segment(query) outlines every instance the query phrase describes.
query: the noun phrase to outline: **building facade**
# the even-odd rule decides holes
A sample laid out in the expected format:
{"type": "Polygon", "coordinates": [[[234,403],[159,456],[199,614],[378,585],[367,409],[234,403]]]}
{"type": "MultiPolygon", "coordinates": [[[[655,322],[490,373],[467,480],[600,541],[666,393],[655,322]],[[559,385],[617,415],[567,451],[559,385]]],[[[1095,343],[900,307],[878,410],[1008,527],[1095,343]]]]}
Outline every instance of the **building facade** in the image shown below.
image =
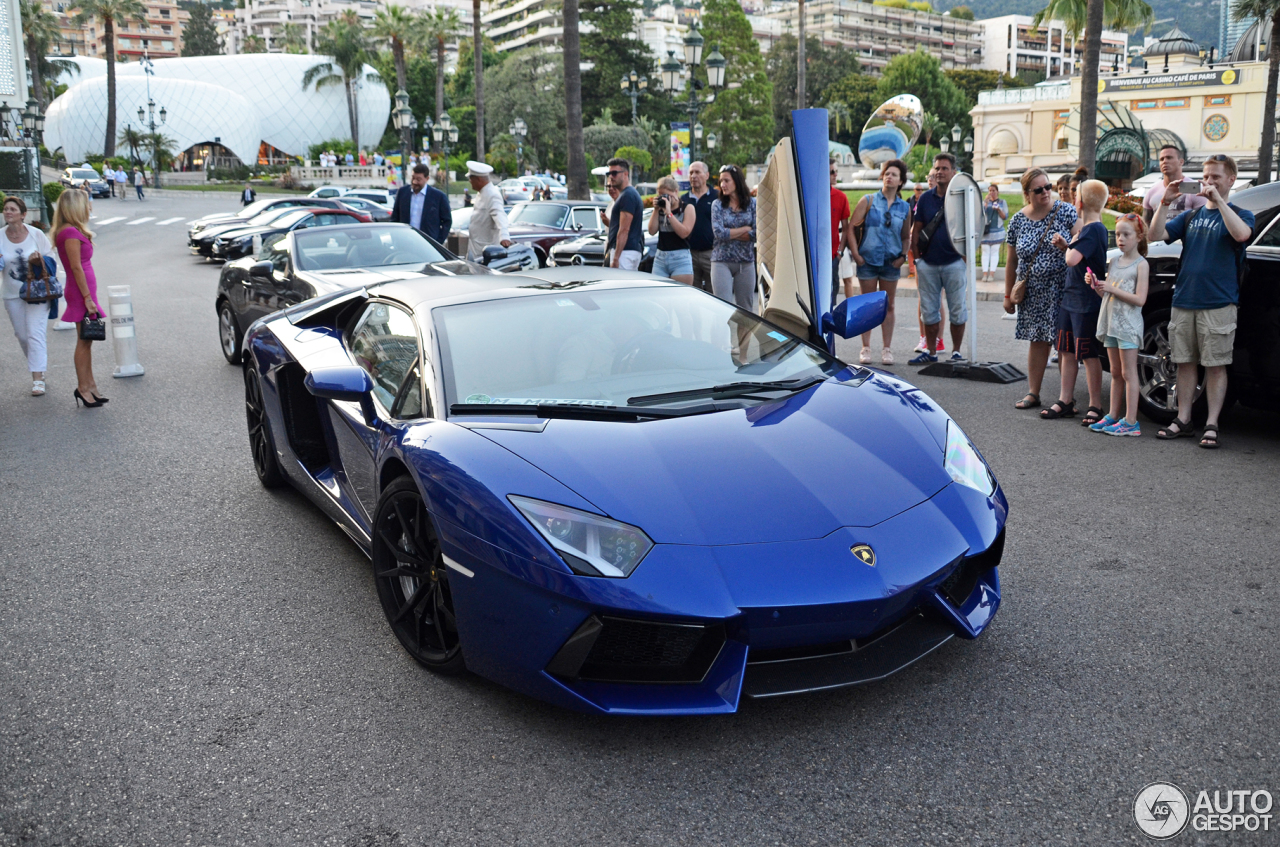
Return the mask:
{"type": "MultiPolygon", "coordinates": [[[[309,52],[313,49],[318,32],[327,24],[353,11],[366,26],[372,26],[376,14],[383,5],[377,0],[244,0],[244,6],[235,10],[233,23],[226,36],[225,49],[228,54],[244,53],[245,40],[254,35],[263,39],[269,54],[285,52],[283,33],[285,24],[295,25],[303,36],[309,52]]],[[[431,11],[438,7],[452,8],[458,13],[464,32],[471,32],[471,4],[465,0],[397,0],[397,4],[414,11],[431,11]]],[[[448,46],[447,65],[456,65],[457,44],[456,40],[448,46]]]]}
{"type": "MultiPolygon", "coordinates": [[[[167,0],[153,0],[145,3],[145,19],[141,22],[131,19],[120,20],[115,24],[116,55],[126,61],[135,61],[145,55],[153,59],[177,57],[181,54],[183,31],[190,15],[175,3],[167,0]]],[[[81,26],[74,23],[74,0],[43,0],[43,5],[58,18],[61,39],[50,48],[57,56],[85,56],[106,58],[105,34],[99,21],[92,20],[81,26]]]]}
{"type": "MultiPolygon", "coordinates": [[[[943,15],[876,5],[858,0],[809,0],[805,3],[806,35],[819,38],[828,46],[842,46],[856,53],[863,69],[878,74],[895,56],[922,48],[938,59],[944,69],[982,68],[983,25],[979,22],[962,20],[943,15]]],[[[766,15],[780,22],[782,33],[795,36],[798,32],[799,14],[798,3],[785,3],[772,8],[766,15]]]]}
{"type": "MultiPolygon", "coordinates": [[[[1040,80],[1072,76],[1079,70],[1084,50],[1083,39],[1073,40],[1061,21],[1050,21],[1036,27],[1030,15],[1007,15],[979,21],[983,29],[981,63],[983,69],[1000,71],[1012,76],[1040,74],[1040,80]]],[[[1100,67],[1117,72],[1128,70],[1128,35],[1123,32],[1103,31],[1100,67]]]]}
{"type": "MultiPolygon", "coordinates": [[[[559,51],[562,39],[563,21],[563,3],[559,0],[496,0],[487,4],[489,11],[481,15],[482,29],[494,42],[498,50],[511,51],[532,47],[559,51]]],[[[583,27],[583,31],[588,31],[590,27],[583,27]]]]}

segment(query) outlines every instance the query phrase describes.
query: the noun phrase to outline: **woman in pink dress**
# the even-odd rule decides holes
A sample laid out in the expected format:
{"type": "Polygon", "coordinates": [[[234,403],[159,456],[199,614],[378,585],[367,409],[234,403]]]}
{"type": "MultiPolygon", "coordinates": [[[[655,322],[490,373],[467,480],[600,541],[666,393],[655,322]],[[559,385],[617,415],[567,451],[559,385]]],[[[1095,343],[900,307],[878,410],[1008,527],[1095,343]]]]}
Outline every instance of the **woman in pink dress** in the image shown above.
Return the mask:
{"type": "MultiPolygon", "coordinates": [[[[66,275],[65,296],[67,303],[62,320],[78,324],[89,314],[96,318],[103,313],[96,299],[96,279],[91,261],[93,253],[92,232],[88,229],[89,197],[83,190],[66,189],[59,197],[52,223],[55,243],[66,275]]],[[[78,385],[74,392],[76,402],[91,408],[99,407],[109,401],[99,394],[92,369],[92,342],[80,336],[75,347],[74,361],[78,385]]]]}

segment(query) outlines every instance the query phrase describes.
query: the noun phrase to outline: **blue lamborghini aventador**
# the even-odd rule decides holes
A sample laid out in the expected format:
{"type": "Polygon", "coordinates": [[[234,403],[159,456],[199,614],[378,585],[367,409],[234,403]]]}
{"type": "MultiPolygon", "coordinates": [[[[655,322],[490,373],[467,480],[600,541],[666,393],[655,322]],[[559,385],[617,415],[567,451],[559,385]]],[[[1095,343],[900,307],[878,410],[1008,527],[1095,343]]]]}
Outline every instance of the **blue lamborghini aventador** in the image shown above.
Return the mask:
{"type": "MultiPolygon", "coordinates": [[[[901,669],[955,637],[977,638],[997,611],[1007,503],[983,457],[955,422],[924,393],[892,376],[844,364],[831,354],[834,334],[851,338],[883,320],[884,295],[866,295],[829,310],[829,213],[825,146],[787,139],[776,149],[760,191],[760,273],[770,296],[762,318],[689,287],[640,273],[580,267],[508,275],[411,278],[338,292],[265,317],[247,333],[244,369],[247,417],[254,466],[264,485],[292,484],[317,504],[370,556],[379,597],[392,632],[415,659],[438,673],[472,672],[564,707],[603,713],[691,714],[735,711],[742,696],[763,697],[870,682],[901,669]]],[[[825,115],[797,111],[797,138],[811,121],[825,139],[825,115]]]]}

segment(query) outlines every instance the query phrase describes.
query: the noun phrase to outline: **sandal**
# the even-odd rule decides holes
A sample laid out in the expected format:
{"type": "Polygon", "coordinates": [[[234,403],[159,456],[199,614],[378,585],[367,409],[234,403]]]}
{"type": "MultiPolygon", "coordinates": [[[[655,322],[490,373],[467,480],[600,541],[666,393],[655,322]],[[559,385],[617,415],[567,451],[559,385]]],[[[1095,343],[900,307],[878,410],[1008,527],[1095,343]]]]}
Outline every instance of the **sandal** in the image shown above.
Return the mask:
{"type": "Polygon", "coordinates": [[[1071,418],[1075,416],[1076,412],[1074,399],[1065,403],[1061,401],[1057,401],[1050,407],[1041,411],[1039,416],[1043,419],[1048,420],[1062,418],[1071,418]]]}
{"type": "Polygon", "coordinates": [[[1081,426],[1091,426],[1102,420],[1104,411],[1097,407],[1089,406],[1081,422],[1081,426]]]}
{"type": "Polygon", "coordinates": [[[1199,447],[1207,449],[1217,449],[1220,445],[1218,434],[1218,426],[1214,424],[1206,424],[1203,429],[1199,443],[1199,447]]]}
{"type": "Polygon", "coordinates": [[[1028,392],[1026,396],[1015,404],[1015,409],[1024,410],[1040,407],[1041,403],[1039,395],[1035,393],[1028,392]]]}
{"type": "Polygon", "coordinates": [[[1190,422],[1185,422],[1176,418],[1173,422],[1164,428],[1157,431],[1156,438],[1162,440],[1171,440],[1186,437],[1194,437],[1194,431],[1190,422]]]}

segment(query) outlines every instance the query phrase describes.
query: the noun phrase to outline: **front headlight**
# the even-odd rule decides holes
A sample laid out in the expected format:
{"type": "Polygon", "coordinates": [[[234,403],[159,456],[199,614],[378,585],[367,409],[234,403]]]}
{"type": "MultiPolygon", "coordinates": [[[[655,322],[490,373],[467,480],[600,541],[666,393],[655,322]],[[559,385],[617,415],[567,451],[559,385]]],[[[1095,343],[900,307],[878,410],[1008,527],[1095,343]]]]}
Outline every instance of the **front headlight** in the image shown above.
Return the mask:
{"type": "Polygon", "coordinates": [[[573,571],[583,575],[622,578],[628,577],[653,546],[653,542],[639,528],[590,513],[547,502],[509,494],[509,500],[530,522],[539,533],[562,557],[573,571]]]}
{"type": "Polygon", "coordinates": [[[995,488],[995,480],[986,464],[958,425],[952,420],[948,420],[945,456],[945,468],[954,481],[968,486],[980,492],[985,496],[991,496],[995,488]]]}

